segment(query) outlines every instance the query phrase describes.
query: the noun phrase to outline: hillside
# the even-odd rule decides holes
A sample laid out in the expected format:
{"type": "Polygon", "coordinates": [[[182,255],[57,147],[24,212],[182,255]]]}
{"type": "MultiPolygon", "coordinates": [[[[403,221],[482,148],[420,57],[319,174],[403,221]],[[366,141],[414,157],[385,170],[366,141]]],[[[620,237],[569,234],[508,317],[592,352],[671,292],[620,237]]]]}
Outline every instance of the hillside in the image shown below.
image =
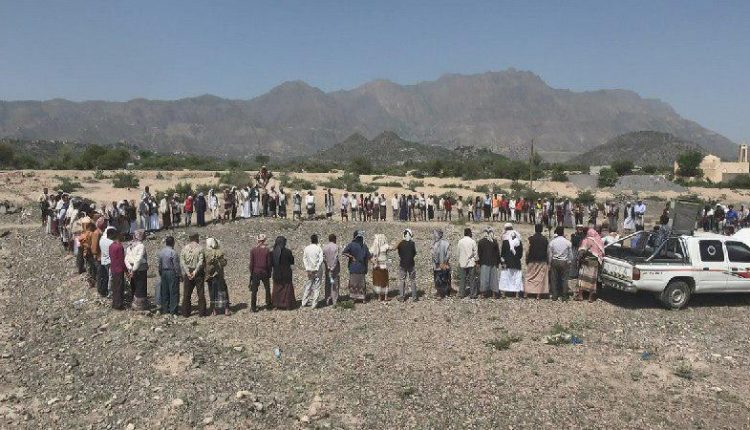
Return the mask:
{"type": "Polygon", "coordinates": [[[456,155],[453,151],[442,147],[411,142],[400,138],[396,133],[388,131],[380,134],[371,140],[358,133],[353,134],[343,141],[326,150],[321,151],[315,158],[323,161],[346,164],[357,158],[364,158],[371,161],[373,165],[379,166],[400,165],[407,161],[422,162],[437,159],[449,160],[456,155]]]}
{"type": "Polygon", "coordinates": [[[628,160],[639,166],[651,165],[661,167],[672,166],[680,154],[691,150],[708,151],[699,145],[677,137],[671,134],[649,131],[640,131],[625,134],[615,137],[606,143],[587,152],[578,157],[583,163],[590,165],[607,165],[616,160],[628,160]]]}
{"type": "Polygon", "coordinates": [[[373,81],[351,90],[325,92],[299,81],[283,83],[265,94],[250,100],[231,100],[208,95],[171,101],[137,99],[125,102],[51,100],[47,101],[0,101],[0,136],[30,140],[74,140],[87,143],[109,144],[120,141],[155,151],[252,158],[259,153],[280,157],[310,155],[331,147],[357,131],[370,138],[385,130],[392,130],[407,140],[453,148],[457,146],[475,146],[513,157],[525,157],[530,139],[535,138],[535,148],[548,160],[568,159],[594,148],[621,134],[642,130],[665,132],[698,144],[721,157],[733,157],[737,146],[726,138],[678,115],[669,105],[661,101],[642,98],[634,92],[622,90],[606,90],[578,92],[550,87],[534,73],[511,70],[471,75],[449,74],[436,80],[410,85],[401,85],[388,81],[373,81]]]}

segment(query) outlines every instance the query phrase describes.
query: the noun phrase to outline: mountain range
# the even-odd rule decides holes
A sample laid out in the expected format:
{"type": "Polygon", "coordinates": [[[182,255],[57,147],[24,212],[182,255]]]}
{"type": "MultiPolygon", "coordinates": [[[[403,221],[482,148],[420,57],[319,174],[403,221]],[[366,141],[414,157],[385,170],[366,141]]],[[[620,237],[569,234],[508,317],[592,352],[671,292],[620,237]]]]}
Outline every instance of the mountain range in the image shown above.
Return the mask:
{"type": "Polygon", "coordinates": [[[90,101],[76,102],[60,99],[45,101],[0,101],[0,137],[24,139],[69,140],[87,143],[110,144],[123,141],[141,148],[171,153],[192,153],[225,157],[251,157],[261,154],[282,158],[314,154],[331,147],[357,132],[364,136],[375,136],[390,129],[406,140],[450,148],[469,146],[485,148],[510,157],[527,157],[532,137],[536,150],[546,159],[552,161],[571,159],[621,134],[644,130],[664,132],[697,144],[720,157],[731,158],[736,155],[736,144],[722,136],[678,115],[670,105],[658,100],[646,99],[628,90],[605,90],[578,92],[550,87],[538,76],[530,72],[510,70],[471,75],[447,74],[436,80],[410,85],[401,85],[385,80],[376,80],[350,90],[326,92],[300,81],[286,82],[251,100],[234,100],[208,95],[171,101],[136,99],[125,102],[90,101]]]}

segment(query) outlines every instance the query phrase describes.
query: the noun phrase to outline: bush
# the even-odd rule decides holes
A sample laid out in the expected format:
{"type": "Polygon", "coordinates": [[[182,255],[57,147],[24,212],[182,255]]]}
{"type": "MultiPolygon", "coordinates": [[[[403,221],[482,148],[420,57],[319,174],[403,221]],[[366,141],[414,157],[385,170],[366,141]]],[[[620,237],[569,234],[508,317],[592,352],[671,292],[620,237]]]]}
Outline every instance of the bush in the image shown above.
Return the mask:
{"type": "Polygon", "coordinates": [[[609,168],[602,168],[599,174],[598,181],[598,187],[602,188],[607,187],[611,187],[615,185],[618,179],[618,175],[613,169],[609,168]]]}
{"type": "Polygon", "coordinates": [[[589,205],[594,203],[596,199],[595,195],[590,191],[588,190],[584,190],[586,191],[579,191],[574,201],[581,204],[585,205],[589,205]]]}
{"type": "Polygon", "coordinates": [[[245,186],[251,184],[252,179],[250,174],[243,170],[230,170],[223,173],[219,177],[219,183],[222,184],[236,186],[245,186]]]}
{"type": "Polygon", "coordinates": [[[407,186],[408,189],[414,192],[416,192],[417,187],[424,187],[424,181],[420,180],[410,180],[407,186]]]}
{"type": "Polygon", "coordinates": [[[352,192],[369,193],[377,191],[377,187],[369,184],[362,184],[358,175],[350,172],[345,172],[343,175],[337,178],[331,179],[325,182],[321,183],[322,186],[328,188],[334,188],[352,192]]]}
{"type": "Polygon", "coordinates": [[[556,168],[552,171],[551,176],[551,181],[558,182],[568,182],[569,179],[565,171],[559,168],[556,168]]]}
{"type": "Polygon", "coordinates": [[[388,181],[386,182],[371,182],[371,185],[381,187],[389,187],[400,188],[402,187],[402,183],[397,181],[388,181]]]}
{"type": "Polygon", "coordinates": [[[611,163],[611,169],[615,171],[619,176],[627,175],[631,173],[634,167],[634,162],[627,160],[618,160],[611,163]]]}
{"type": "Polygon", "coordinates": [[[361,175],[367,175],[373,173],[373,166],[371,162],[367,159],[363,157],[358,157],[352,160],[351,164],[347,170],[354,174],[361,175]]]}
{"type": "Polygon", "coordinates": [[[84,187],[82,185],[80,182],[70,179],[72,178],[55,176],[60,182],[55,188],[58,190],[62,190],[65,193],[72,193],[84,187]]]}
{"type": "Polygon", "coordinates": [[[316,190],[316,184],[308,180],[301,178],[295,177],[291,177],[288,173],[284,173],[278,178],[284,188],[295,190],[316,190]]]}
{"type": "Polygon", "coordinates": [[[646,174],[655,174],[658,170],[657,166],[651,165],[646,165],[641,168],[641,171],[646,174]]]}
{"type": "Polygon", "coordinates": [[[132,173],[118,172],[113,175],[112,179],[112,183],[114,188],[135,188],[139,186],[139,179],[132,173]]]}
{"type": "Polygon", "coordinates": [[[94,179],[99,180],[108,179],[108,178],[101,169],[96,169],[93,175],[93,177],[94,179]]]}

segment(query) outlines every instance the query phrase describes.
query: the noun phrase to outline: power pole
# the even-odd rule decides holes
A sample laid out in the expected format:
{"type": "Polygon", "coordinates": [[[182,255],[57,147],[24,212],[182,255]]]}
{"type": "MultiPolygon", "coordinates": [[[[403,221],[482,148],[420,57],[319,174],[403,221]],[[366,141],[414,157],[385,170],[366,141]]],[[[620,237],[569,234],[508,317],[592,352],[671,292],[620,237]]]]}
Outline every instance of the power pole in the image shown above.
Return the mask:
{"type": "Polygon", "coordinates": [[[529,159],[529,173],[530,189],[534,190],[533,189],[533,168],[534,146],[534,138],[532,138],[531,141],[529,159]]]}

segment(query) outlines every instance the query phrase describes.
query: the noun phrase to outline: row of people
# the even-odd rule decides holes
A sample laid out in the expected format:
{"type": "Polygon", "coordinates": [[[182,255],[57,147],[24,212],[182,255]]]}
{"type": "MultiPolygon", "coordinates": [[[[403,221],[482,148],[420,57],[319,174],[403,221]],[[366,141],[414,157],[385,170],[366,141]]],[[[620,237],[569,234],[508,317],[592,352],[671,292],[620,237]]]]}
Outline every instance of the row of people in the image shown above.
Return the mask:
{"type": "MultiPolygon", "coordinates": [[[[548,294],[554,300],[568,297],[567,285],[572,266],[577,267],[578,285],[575,298],[581,299],[584,292],[589,292],[589,301],[595,298],[598,267],[604,254],[604,243],[596,230],[590,227],[576,249],[566,237],[562,226],[556,227],[555,238],[548,242],[539,224],[529,240],[526,255],[521,237],[511,224],[506,224],[499,240],[495,238],[493,227],[485,227],[481,241],[475,242],[471,229],[466,229],[458,244],[459,297],[504,297],[508,295],[541,297],[548,294]],[[524,259],[526,271],[522,271],[524,259]]],[[[358,229],[347,247],[340,248],[335,235],[330,235],[326,246],[320,246],[318,235],[312,235],[301,256],[306,277],[300,305],[316,307],[324,303],[335,305],[339,298],[342,261],[347,261],[349,297],[356,301],[367,301],[367,275],[370,268],[372,288],[380,300],[389,301],[390,253],[398,253],[398,299],[404,301],[408,296],[417,301],[416,270],[417,249],[411,229],[406,228],[399,242],[391,245],[383,234],[375,234],[371,246],[365,244],[364,233],[358,229]]],[[[218,240],[209,237],[201,247],[198,234],[193,234],[178,254],[173,236],[166,237],[165,244],[156,257],[159,286],[155,293],[161,312],[189,316],[192,310],[191,298],[194,290],[198,297],[198,313],[205,316],[208,308],[204,293],[207,285],[212,312],[230,315],[229,294],[224,273],[227,260],[218,240]]],[[[128,292],[136,309],[147,309],[147,275],[149,261],[143,241],[146,232],[139,229],[128,243],[124,244],[124,235],[95,215],[93,219],[88,216],[82,217],[83,232],[80,237],[80,247],[90,287],[97,289],[101,296],[111,296],[113,309],[123,309],[126,301],[125,285],[131,285],[128,292]]],[[[267,247],[265,235],[260,235],[251,251],[248,265],[252,312],[258,311],[257,294],[261,283],[265,289],[266,308],[291,309],[297,306],[292,273],[295,259],[283,236],[277,237],[272,248],[267,247]]],[[[436,296],[442,298],[452,294],[452,249],[441,230],[435,229],[431,249],[432,273],[436,296]]]]}

